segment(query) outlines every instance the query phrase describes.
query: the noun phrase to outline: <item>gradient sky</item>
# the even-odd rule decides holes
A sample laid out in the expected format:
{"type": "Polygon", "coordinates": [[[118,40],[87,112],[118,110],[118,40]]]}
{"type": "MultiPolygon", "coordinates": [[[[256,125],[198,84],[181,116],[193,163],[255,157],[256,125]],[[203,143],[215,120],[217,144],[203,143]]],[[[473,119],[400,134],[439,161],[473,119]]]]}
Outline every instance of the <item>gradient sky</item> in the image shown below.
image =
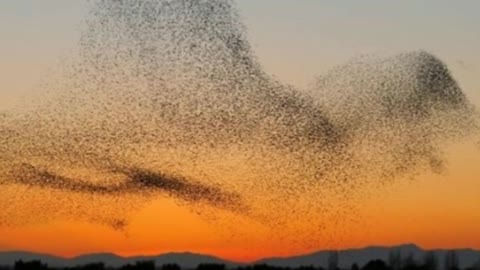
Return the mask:
{"type": "MultiPolygon", "coordinates": [[[[121,254],[155,253],[185,250],[211,253],[230,258],[245,260],[270,255],[286,255],[324,248],[356,247],[372,244],[391,244],[414,242],[425,247],[480,247],[480,169],[477,165],[480,159],[478,150],[462,144],[451,148],[449,171],[444,175],[422,175],[414,182],[399,184],[384,194],[365,198],[361,211],[371,220],[366,226],[346,229],[349,233],[342,241],[318,243],[290,248],[274,245],[283,241],[273,239],[270,249],[265,249],[265,241],[270,238],[258,228],[252,227],[245,236],[228,243],[207,223],[198,220],[194,215],[168,201],[157,201],[141,211],[134,219],[128,232],[115,232],[98,225],[60,221],[53,223],[15,228],[0,228],[0,249],[25,249],[69,256],[85,252],[112,251],[121,254]],[[166,220],[152,220],[149,215],[159,211],[169,214],[173,218],[166,220]],[[100,235],[98,239],[87,239],[93,235],[100,235]],[[196,224],[191,226],[177,224],[196,224]]],[[[239,7],[249,31],[249,37],[265,69],[284,82],[304,87],[316,76],[352,57],[367,53],[390,53],[412,50],[423,49],[433,53],[446,62],[467,95],[476,105],[480,106],[480,56],[479,1],[454,1],[440,0],[418,1],[334,1],[240,0],[239,7]]],[[[70,51],[75,49],[80,27],[86,11],[84,2],[57,0],[17,0],[0,2],[0,111],[9,107],[17,98],[35,89],[51,67],[70,51]]]]}

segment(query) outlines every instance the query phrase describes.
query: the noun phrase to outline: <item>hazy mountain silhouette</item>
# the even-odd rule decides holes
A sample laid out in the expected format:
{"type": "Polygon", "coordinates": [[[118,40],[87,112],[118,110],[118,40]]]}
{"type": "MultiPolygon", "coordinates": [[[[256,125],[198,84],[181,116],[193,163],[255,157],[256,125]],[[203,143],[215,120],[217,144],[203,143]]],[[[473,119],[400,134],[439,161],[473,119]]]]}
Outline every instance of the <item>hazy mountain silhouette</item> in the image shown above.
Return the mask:
{"type": "MultiPolygon", "coordinates": [[[[0,265],[5,266],[9,266],[14,264],[18,260],[30,261],[31,260],[40,260],[53,267],[64,266],[69,267],[98,262],[102,262],[111,267],[118,267],[130,263],[148,260],[155,261],[156,265],[161,265],[173,263],[177,264],[183,268],[194,268],[203,263],[209,263],[224,264],[228,267],[232,267],[244,264],[226,260],[213,256],[186,252],[184,253],[168,253],[155,256],[145,256],[123,257],[109,253],[88,254],[71,258],[63,258],[55,256],[43,254],[27,252],[16,252],[0,252],[0,265]]],[[[448,250],[439,249],[431,250],[426,250],[411,244],[390,247],[374,246],[364,248],[339,250],[339,267],[349,269],[352,264],[356,263],[361,266],[373,260],[378,259],[388,261],[389,254],[393,251],[399,251],[404,258],[411,254],[417,261],[422,262],[427,251],[433,251],[441,262],[443,257],[448,250]]],[[[307,266],[309,265],[326,267],[329,255],[332,250],[323,250],[313,253],[304,255],[288,257],[267,258],[245,264],[267,264],[272,266],[291,267],[307,266]]],[[[480,257],[480,250],[466,249],[455,249],[458,255],[460,268],[472,266],[480,257]]],[[[444,266],[440,263],[440,270],[444,266]]]]}
{"type": "Polygon", "coordinates": [[[57,267],[71,267],[89,264],[92,263],[103,262],[105,265],[113,267],[119,267],[126,264],[140,261],[153,260],[158,265],[173,263],[177,264],[183,268],[194,268],[201,263],[213,263],[224,264],[228,266],[238,265],[239,264],[208,255],[196,254],[187,252],[183,253],[168,253],[155,256],[142,256],[124,257],[109,253],[102,253],[88,254],[70,258],[64,258],[51,255],[36,253],[15,251],[13,252],[0,252],[0,266],[11,266],[18,260],[30,261],[35,260],[40,260],[50,266],[57,267]]]}
{"type": "Polygon", "coordinates": [[[201,263],[215,263],[224,264],[228,266],[233,266],[239,264],[228,261],[212,256],[186,252],[182,253],[168,253],[155,256],[144,256],[124,257],[109,253],[102,253],[88,254],[70,258],[63,258],[45,254],[17,251],[12,252],[0,252],[0,266],[9,266],[14,264],[18,260],[30,261],[35,260],[40,260],[50,266],[57,267],[71,267],[93,263],[102,262],[111,267],[118,267],[130,263],[134,263],[138,261],[155,261],[156,266],[171,263],[175,263],[179,265],[183,268],[194,268],[201,263]]]}
{"type": "MultiPolygon", "coordinates": [[[[423,249],[413,244],[408,244],[391,247],[377,246],[372,246],[364,248],[340,250],[339,253],[339,268],[350,268],[352,264],[356,263],[361,266],[375,259],[380,259],[387,262],[391,251],[399,251],[404,258],[411,254],[418,262],[423,262],[424,256],[427,251],[433,251],[442,263],[445,254],[448,250],[440,249],[429,250],[423,249]]],[[[269,258],[260,260],[259,263],[263,263],[274,266],[283,266],[296,267],[302,265],[310,265],[326,267],[329,254],[331,253],[331,250],[314,252],[310,254],[291,257],[279,258],[269,258]]],[[[480,257],[480,251],[471,249],[456,249],[459,259],[459,266],[462,268],[472,266],[480,257]]],[[[439,264],[440,270],[443,266],[441,263],[439,264]]]]}

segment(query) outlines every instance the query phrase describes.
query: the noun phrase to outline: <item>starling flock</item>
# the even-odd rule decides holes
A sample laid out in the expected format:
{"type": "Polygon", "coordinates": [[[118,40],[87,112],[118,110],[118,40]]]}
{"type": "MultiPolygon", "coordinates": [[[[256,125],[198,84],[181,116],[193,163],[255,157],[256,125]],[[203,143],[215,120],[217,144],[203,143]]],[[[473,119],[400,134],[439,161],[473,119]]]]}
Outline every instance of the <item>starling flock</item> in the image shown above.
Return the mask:
{"type": "Polygon", "coordinates": [[[303,215],[317,216],[319,220],[355,206],[355,194],[360,187],[372,183],[381,185],[430,170],[437,172],[444,170],[444,146],[478,133],[478,113],[467,99],[443,62],[427,52],[418,51],[385,57],[370,56],[358,57],[320,76],[304,91],[281,83],[264,71],[246,37],[246,30],[232,0],[99,0],[92,3],[75,53],[69,55],[43,84],[39,95],[26,98],[23,104],[0,116],[0,226],[13,226],[57,219],[82,219],[122,229],[128,222],[128,216],[156,197],[168,197],[196,212],[209,211],[228,212],[264,223],[271,227],[283,226],[303,215]]]}

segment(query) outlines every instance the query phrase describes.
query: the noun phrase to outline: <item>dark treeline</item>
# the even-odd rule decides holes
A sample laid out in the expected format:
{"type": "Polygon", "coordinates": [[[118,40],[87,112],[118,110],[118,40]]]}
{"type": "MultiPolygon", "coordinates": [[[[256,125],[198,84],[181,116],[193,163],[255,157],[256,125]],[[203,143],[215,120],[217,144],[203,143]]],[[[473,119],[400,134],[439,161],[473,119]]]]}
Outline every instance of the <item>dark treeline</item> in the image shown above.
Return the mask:
{"type": "Polygon", "coordinates": [[[154,261],[140,261],[115,268],[106,266],[104,263],[94,263],[73,267],[50,267],[45,263],[38,260],[30,261],[17,261],[13,267],[4,267],[0,266],[0,270],[228,270],[325,270],[480,270],[480,259],[474,264],[465,268],[460,268],[458,254],[454,251],[449,251],[440,259],[434,252],[427,252],[422,259],[415,258],[413,254],[409,254],[404,256],[398,251],[393,251],[390,253],[387,261],[378,259],[372,260],[361,266],[355,263],[350,267],[340,267],[339,253],[335,251],[329,254],[327,261],[326,268],[313,266],[289,267],[281,267],[262,264],[228,267],[224,264],[199,264],[195,269],[184,269],[176,264],[165,264],[160,266],[156,266],[154,261]]]}

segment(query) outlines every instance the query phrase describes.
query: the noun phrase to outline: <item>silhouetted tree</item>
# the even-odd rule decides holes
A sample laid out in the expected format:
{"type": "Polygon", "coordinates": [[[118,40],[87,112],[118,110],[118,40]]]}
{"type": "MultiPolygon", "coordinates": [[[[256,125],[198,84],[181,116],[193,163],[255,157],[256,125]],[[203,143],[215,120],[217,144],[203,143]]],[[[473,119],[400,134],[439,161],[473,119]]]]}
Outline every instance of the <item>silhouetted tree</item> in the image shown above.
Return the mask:
{"type": "Polygon", "coordinates": [[[226,268],[225,264],[200,264],[197,266],[197,270],[225,270],[226,268]]]}
{"type": "Polygon", "coordinates": [[[310,266],[301,266],[296,269],[297,270],[318,270],[312,265],[308,265],[310,266]]]}
{"type": "Polygon", "coordinates": [[[139,261],[134,265],[138,268],[137,269],[154,270],[155,270],[155,262],[153,261],[139,261]]]}
{"type": "Polygon", "coordinates": [[[353,263],[355,264],[352,264],[351,269],[352,270],[359,270],[359,267],[357,263],[353,263]]]}
{"type": "Polygon", "coordinates": [[[21,260],[20,261],[16,261],[14,267],[15,270],[46,270],[48,269],[48,265],[41,262],[42,261],[37,260],[25,262],[21,260]]]}
{"type": "Polygon", "coordinates": [[[328,256],[327,263],[327,269],[330,270],[336,270],[338,269],[339,259],[339,255],[338,251],[334,250],[336,251],[331,251],[328,256]]]}
{"type": "Polygon", "coordinates": [[[383,260],[380,260],[376,259],[378,260],[373,260],[368,262],[362,269],[363,270],[388,270],[388,266],[387,265],[383,260]]]}
{"type": "Polygon", "coordinates": [[[424,266],[425,270],[437,270],[438,266],[438,260],[436,255],[435,252],[431,251],[426,253],[425,252],[424,261],[424,266]]]}
{"type": "Polygon", "coordinates": [[[275,268],[275,267],[264,264],[257,264],[253,265],[252,269],[255,270],[271,270],[275,268]]]}
{"type": "Polygon", "coordinates": [[[130,264],[125,265],[120,268],[120,270],[155,270],[155,262],[153,261],[136,261],[134,265],[130,264]]]}
{"type": "Polygon", "coordinates": [[[163,266],[162,264],[161,270],[181,270],[181,267],[177,264],[164,264],[163,266]]]}
{"type": "Polygon", "coordinates": [[[458,270],[459,268],[459,260],[456,251],[452,250],[448,251],[447,251],[445,255],[445,270],[458,270]]]}
{"type": "Polygon", "coordinates": [[[75,269],[82,270],[104,270],[105,268],[105,264],[103,263],[92,263],[81,266],[75,269]]]}
{"type": "MultiPolygon", "coordinates": [[[[252,266],[243,267],[239,267],[238,270],[291,270],[291,268],[287,267],[272,266],[265,264],[256,264],[252,266]]],[[[316,269],[312,266],[301,266],[295,269],[296,270],[318,270],[320,269],[316,269]]]]}

